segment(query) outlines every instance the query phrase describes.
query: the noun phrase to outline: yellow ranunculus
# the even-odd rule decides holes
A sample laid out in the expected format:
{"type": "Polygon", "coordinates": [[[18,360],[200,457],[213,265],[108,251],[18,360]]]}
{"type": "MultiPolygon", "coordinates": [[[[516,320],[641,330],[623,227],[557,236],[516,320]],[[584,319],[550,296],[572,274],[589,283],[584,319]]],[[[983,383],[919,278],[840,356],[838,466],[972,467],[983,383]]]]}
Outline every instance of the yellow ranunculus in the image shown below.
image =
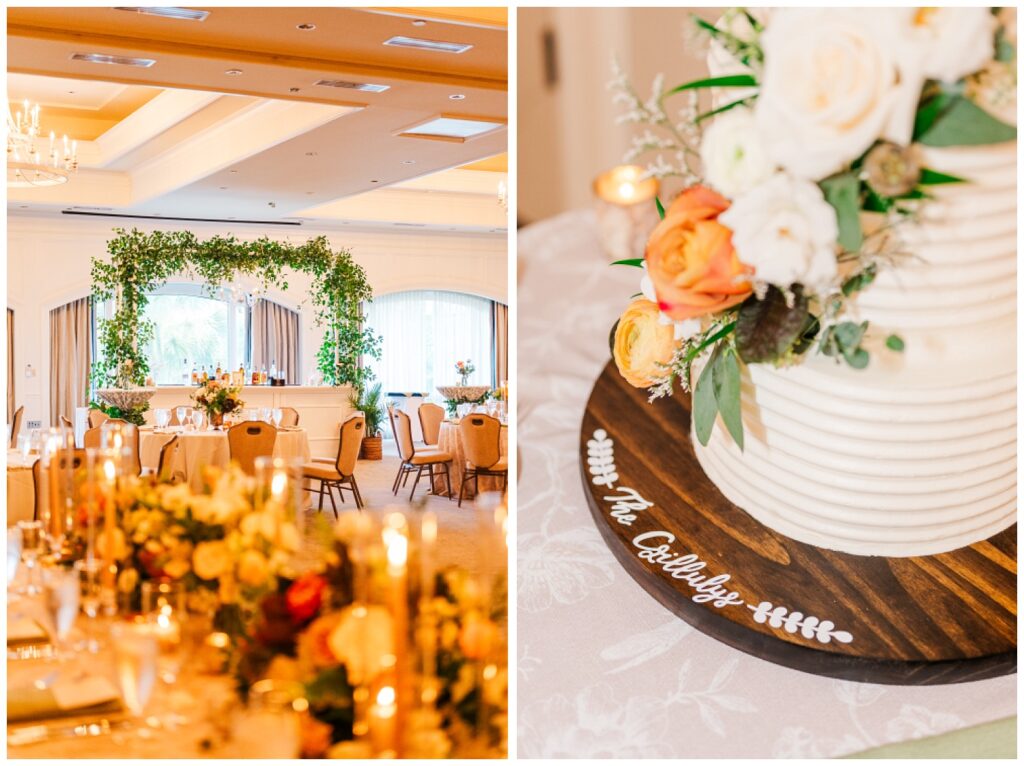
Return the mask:
{"type": "Polygon", "coordinates": [[[635,299],[620,318],[614,334],[613,356],[620,373],[633,387],[644,388],[652,386],[656,379],[664,376],[667,372],[666,366],[671,360],[676,347],[673,325],[661,322],[658,305],[646,299],[635,299]]]}
{"type": "Polygon", "coordinates": [[[193,554],[193,570],[199,578],[210,580],[215,579],[230,569],[231,563],[229,550],[223,541],[209,541],[198,544],[193,554]]]}
{"type": "Polygon", "coordinates": [[[243,584],[255,587],[261,586],[267,581],[269,570],[267,559],[263,554],[255,550],[247,550],[240,557],[238,568],[238,578],[243,584]]]}

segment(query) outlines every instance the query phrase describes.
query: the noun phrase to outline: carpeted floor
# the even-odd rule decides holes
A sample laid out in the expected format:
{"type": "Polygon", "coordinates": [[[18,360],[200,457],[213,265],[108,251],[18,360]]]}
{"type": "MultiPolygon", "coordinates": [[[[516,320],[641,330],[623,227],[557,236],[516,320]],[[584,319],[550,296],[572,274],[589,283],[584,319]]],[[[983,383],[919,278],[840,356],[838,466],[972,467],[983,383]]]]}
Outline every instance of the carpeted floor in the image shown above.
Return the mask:
{"type": "MultiPolygon", "coordinates": [[[[438,543],[437,548],[438,566],[458,565],[474,572],[492,573],[505,567],[506,561],[496,560],[493,550],[489,555],[485,547],[479,544],[480,538],[478,512],[473,501],[464,500],[461,509],[457,505],[457,501],[438,496],[428,495],[429,483],[424,477],[416,488],[414,504],[424,503],[423,508],[431,510],[438,516],[438,543]]],[[[409,495],[415,476],[410,477],[407,486],[395,496],[391,488],[401,462],[391,444],[385,441],[385,453],[382,461],[359,461],[355,473],[365,505],[365,512],[381,515],[396,507],[401,510],[409,509],[409,495]]],[[[345,492],[345,503],[339,502],[335,492],[335,499],[339,512],[354,510],[355,506],[351,493],[345,492]]],[[[324,512],[329,520],[334,516],[329,500],[324,498],[324,512]]],[[[308,512],[312,514],[318,513],[315,494],[313,505],[308,512]]]]}

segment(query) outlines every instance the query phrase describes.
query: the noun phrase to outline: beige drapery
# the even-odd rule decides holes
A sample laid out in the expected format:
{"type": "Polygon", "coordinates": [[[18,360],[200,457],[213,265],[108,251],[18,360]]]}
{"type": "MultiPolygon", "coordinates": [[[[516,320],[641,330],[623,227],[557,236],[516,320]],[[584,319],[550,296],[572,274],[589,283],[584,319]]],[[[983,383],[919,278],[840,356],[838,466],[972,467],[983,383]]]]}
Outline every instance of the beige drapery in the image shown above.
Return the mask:
{"type": "Polygon", "coordinates": [[[58,424],[61,414],[74,422],[75,408],[87,406],[89,393],[89,374],[92,354],[91,343],[91,299],[87,297],[63,305],[50,311],[50,423],[58,424]]]}
{"type": "Polygon", "coordinates": [[[258,370],[265,366],[269,372],[272,365],[285,372],[286,384],[301,384],[299,377],[299,313],[268,300],[259,300],[252,309],[251,331],[252,335],[252,367],[258,370]]]}
{"type": "Polygon", "coordinates": [[[494,384],[495,388],[501,386],[503,382],[508,380],[508,305],[493,300],[492,305],[493,354],[494,384]]]}
{"type": "Polygon", "coordinates": [[[15,409],[14,358],[14,311],[8,307],[7,312],[7,423],[13,423],[13,417],[15,409]]]}

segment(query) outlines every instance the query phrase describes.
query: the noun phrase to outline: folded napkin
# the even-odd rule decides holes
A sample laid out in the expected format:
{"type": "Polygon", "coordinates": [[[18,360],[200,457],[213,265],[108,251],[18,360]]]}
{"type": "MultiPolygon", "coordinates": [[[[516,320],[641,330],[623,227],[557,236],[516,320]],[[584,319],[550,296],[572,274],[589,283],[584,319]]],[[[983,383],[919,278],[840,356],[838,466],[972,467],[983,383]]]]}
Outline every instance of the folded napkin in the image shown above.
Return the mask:
{"type": "Polygon", "coordinates": [[[9,688],[7,698],[7,721],[20,721],[74,715],[82,715],[120,710],[120,702],[117,690],[110,681],[100,676],[83,675],[78,677],[60,676],[51,684],[40,688],[35,683],[9,688]]]}
{"type": "Polygon", "coordinates": [[[8,645],[45,642],[49,640],[47,633],[37,622],[29,617],[20,615],[9,615],[7,630],[7,641],[8,645]]]}

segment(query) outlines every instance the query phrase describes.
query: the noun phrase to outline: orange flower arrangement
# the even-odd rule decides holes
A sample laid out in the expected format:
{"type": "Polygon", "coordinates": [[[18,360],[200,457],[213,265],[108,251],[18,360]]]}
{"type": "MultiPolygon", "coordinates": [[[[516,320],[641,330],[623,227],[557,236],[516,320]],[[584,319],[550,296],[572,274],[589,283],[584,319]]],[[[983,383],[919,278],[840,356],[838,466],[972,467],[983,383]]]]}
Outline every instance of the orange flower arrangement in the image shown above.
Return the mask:
{"type": "Polygon", "coordinates": [[[718,312],[743,302],[753,291],[747,278],[754,270],[739,261],[731,241],[732,231],[717,221],[719,215],[729,208],[729,203],[725,198],[705,187],[697,185],[687,189],[672,204],[648,240],[645,257],[648,272],[657,296],[660,310],[675,321],[695,318],[718,312]]]}

